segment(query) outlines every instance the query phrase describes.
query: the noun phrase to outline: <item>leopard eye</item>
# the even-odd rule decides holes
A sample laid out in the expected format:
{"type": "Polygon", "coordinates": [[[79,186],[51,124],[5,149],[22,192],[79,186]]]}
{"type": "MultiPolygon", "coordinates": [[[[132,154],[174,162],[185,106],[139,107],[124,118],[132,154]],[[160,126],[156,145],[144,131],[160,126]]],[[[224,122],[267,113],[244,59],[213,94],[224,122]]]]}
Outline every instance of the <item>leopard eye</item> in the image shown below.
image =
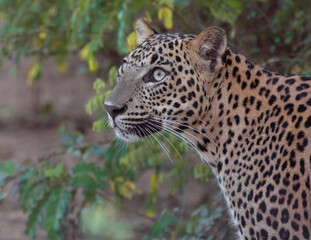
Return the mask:
{"type": "Polygon", "coordinates": [[[166,72],[161,69],[155,69],[153,72],[153,77],[156,81],[160,81],[163,80],[166,75],[166,72]]]}

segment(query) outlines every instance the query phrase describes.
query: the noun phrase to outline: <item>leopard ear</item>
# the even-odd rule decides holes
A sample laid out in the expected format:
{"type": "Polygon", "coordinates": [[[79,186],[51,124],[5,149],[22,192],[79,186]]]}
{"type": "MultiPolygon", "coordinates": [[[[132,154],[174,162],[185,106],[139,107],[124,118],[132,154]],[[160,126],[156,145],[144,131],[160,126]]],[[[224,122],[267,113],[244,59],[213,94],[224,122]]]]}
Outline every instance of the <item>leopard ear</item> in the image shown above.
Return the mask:
{"type": "Polygon", "coordinates": [[[137,43],[140,44],[142,43],[152,35],[158,33],[146,23],[143,18],[141,18],[137,20],[136,24],[136,28],[135,28],[138,39],[137,43]]]}
{"type": "Polygon", "coordinates": [[[194,39],[190,42],[191,46],[198,55],[207,60],[211,60],[211,71],[213,72],[214,68],[218,61],[216,60],[220,57],[225,53],[227,46],[227,39],[225,31],[221,28],[217,27],[209,27],[203,31],[194,39]]]}

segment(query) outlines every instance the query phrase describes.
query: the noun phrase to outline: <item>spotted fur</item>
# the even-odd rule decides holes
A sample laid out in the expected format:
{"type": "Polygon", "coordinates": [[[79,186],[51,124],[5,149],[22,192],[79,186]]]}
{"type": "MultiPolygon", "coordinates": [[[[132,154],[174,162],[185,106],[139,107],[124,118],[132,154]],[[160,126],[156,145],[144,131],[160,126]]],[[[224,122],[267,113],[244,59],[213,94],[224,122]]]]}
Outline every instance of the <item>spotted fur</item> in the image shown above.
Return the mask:
{"type": "Polygon", "coordinates": [[[126,141],[133,141],[161,130],[182,135],[189,145],[196,149],[202,159],[210,165],[216,176],[226,199],[239,233],[239,239],[252,240],[276,239],[311,240],[311,97],[311,78],[298,76],[288,76],[261,67],[227,46],[224,30],[215,27],[207,29],[197,36],[186,34],[158,34],[143,21],[139,20],[137,24],[137,32],[140,45],[125,57],[125,63],[119,68],[118,83],[105,103],[113,126],[118,137],[126,141]],[[166,75],[161,81],[156,81],[155,72],[158,68],[161,76],[166,75]]]}

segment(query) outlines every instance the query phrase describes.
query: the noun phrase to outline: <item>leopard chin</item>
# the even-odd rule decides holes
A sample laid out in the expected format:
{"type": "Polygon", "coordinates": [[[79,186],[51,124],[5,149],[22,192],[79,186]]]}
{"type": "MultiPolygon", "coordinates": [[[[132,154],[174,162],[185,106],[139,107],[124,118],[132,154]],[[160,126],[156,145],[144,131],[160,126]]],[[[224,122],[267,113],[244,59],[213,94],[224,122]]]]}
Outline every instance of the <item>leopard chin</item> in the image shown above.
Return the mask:
{"type": "Polygon", "coordinates": [[[120,128],[117,127],[113,130],[115,130],[115,133],[118,138],[126,142],[133,142],[137,141],[142,138],[140,137],[136,134],[133,134],[128,131],[120,129],[120,128]]]}

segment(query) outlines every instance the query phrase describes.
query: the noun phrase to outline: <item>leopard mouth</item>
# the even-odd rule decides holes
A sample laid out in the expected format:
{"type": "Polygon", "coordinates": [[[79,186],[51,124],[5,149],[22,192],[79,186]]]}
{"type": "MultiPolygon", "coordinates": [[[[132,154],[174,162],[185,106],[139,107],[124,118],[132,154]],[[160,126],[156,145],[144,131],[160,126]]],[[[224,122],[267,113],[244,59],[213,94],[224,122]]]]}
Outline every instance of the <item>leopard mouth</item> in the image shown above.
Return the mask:
{"type": "Polygon", "coordinates": [[[123,140],[129,142],[133,142],[145,137],[153,134],[158,132],[162,130],[162,126],[158,124],[153,124],[147,121],[142,123],[136,124],[132,124],[128,127],[126,128],[122,128],[116,125],[115,128],[115,132],[117,136],[118,137],[123,140]]]}

